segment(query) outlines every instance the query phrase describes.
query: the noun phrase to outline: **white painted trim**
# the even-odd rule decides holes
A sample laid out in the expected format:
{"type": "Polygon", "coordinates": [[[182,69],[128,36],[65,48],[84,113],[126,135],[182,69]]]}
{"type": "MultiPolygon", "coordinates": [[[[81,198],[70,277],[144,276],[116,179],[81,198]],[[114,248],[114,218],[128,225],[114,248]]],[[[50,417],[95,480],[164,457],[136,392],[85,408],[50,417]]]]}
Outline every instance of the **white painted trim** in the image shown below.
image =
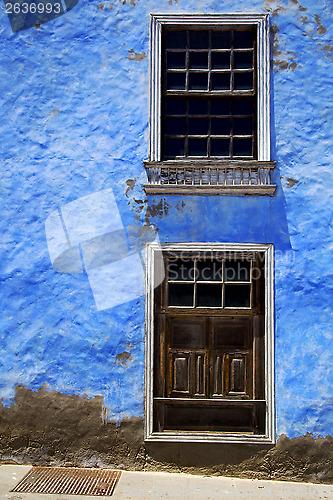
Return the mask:
{"type": "Polygon", "coordinates": [[[245,24],[258,26],[257,34],[258,92],[258,161],[270,161],[270,59],[269,28],[269,14],[207,14],[203,15],[191,14],[151,14],[150,33],[150,78],[149,107],[149,127],[150,135],[148,161],[161,161],[161,148],[160,144],[161,130],[161,68],[162,50],[161,41],[162,25],[183,26],[204,26],[211,27],[223,25],[234,25],[245,24]]]}
{"type": "Polygon", "coordinates": [[[230,243],[175,243],[163,244],[151,243],[146,245],[146,322],[145,329],[146,333],[145,340],[145,419],[144,440],[149,441],[182,442],[206,442],[258,444],[275,442],[275,415],[274,392],[274,248],[272,244],[230,243]],[[265,375],[266,417],[266,435],[237,434],[216,432],[153,432],[153,363],[154,341],[154,284],[155,254],[159,255],[162,250],[172,252],[191,251],[195,252],[202,251],[231,252],[265,252],[265,375]]]}

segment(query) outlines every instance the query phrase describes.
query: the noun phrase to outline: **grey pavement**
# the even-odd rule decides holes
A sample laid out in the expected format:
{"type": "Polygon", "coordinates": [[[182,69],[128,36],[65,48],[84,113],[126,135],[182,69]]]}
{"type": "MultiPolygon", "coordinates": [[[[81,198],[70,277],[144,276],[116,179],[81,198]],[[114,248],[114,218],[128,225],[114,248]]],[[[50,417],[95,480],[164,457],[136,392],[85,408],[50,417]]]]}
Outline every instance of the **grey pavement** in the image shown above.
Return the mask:
{"type": "MultiPolygon", "coordinates": [[[[278,500],[283,499],[308,500],[333,499],[333,485],[321,485],[309,483],[298,483],[274,481],[251,480],[220,477],[206,477],[187,474],[122,471],[122,475],[113,495],[103,497],[115,500],[139,500],[166,499],[179,500],[183,499],[202,500],[257,499],[266,499],[278,500]]],[[[97,500],[101,496],[71,495],[57,495],[11,493],[10,491],[29,470],[31,466],[0,465],[0,500],[19,500],[24,499],[39,500],[56,500],[64,499],[68,500],[93,499],[97,500]]]]}

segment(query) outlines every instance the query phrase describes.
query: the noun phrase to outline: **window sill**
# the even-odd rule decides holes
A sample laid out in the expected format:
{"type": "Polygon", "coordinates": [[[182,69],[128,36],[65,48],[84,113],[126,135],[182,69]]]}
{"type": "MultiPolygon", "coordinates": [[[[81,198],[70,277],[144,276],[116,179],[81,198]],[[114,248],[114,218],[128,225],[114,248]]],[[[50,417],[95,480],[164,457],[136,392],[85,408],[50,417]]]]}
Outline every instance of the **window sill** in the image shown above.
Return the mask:
{"type": "Polygon", "coordinates": [[[232,443],[259,444],[263,443],[266,444],[274,444],[274,439],[266,435],[258,435],[242,433],[224,433],[209,431],[211,432],[194,432],[178,431],[168,432],[154,432],[148,436],[145,437],[145,441],[152,442],[189,442],[232,443]]]}
{"type": "Polygon", "coordinates": [[[148,183],[143,186],[147,194],[194,195],[266,195],[273,196],[277,186],[272,183],[272,172],[275,166],[275,162],[254,160],[170,160],[166,161],[144,161],[148,177],[148,183]]]}

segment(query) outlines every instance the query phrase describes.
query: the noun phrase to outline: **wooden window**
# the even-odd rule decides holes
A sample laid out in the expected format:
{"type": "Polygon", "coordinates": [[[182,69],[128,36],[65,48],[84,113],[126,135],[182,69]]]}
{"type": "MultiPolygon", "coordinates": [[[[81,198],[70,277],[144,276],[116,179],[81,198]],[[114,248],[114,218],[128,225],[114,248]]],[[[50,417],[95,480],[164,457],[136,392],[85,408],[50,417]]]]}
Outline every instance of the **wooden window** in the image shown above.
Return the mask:
{"type": "Polygon", "coordinates": [[[253,159],[257,157],[256,127],[256,30],[256,26],[240,26],[236,29],[217,28],[213,30],[201,29],[193,30],[165,29],[163,36],[163,50],[162,135],[162,159],[191,158],[242,158],[253,159]]]}
{"type": "Polygon", "coordinates": [[[276,188],[271,175],[276,164],[270,159],[270,87],[269,16],[265,14],[200,15],[196,14],[163,14],[151,15],[150,48],[149,158],[144,162],[148,178],[144,188],[147,194],[192,194],[255,195],[273,195],[276,188]]]}
{"type": "MultiPolygon", "coordinates": [[[[148,284],[147,377],[146,439],[172,440],[176,437],[185,440],[216,439],[223,441],[272,442],[273,403],[271,386],[272,375],[268,368],[272,362],[271,323],[272,319],[271,292],[271,272],[267,246],[253,250],[244,245],[241,251],[228,251],[228,246],[222,246],[221,251],[205,249],[190,251],[183,244],[180,252],[176,244],[171,250],[167,244],[163,250],[163,259],[158,261],[164,270],[154,267],[154,272],[165,273],[165,281],[153,291],[148,284]]],[[[154,253],[153,246],[149,251],[154,253]]]]}

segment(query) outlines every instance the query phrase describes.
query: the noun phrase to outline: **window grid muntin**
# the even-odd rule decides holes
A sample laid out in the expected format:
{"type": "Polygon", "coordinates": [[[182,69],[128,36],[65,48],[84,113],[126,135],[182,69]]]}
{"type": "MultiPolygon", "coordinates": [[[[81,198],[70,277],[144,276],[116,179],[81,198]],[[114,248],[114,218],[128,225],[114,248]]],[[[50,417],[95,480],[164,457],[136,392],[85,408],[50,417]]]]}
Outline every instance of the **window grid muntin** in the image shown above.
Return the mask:
{"type": "MultiPolygon", "coordinates": [[[[256,89],[257,85],[256,78],[256,26],[239,26],[235,29],[227,27],[216,29],[197,26],[195,29],[178,29],[174,27],[164,31],[163,68],[164,66],[162,115],[165,119],[177,116],[180,120],[185,115],[172,115],[166,113],[166,106],[167,98],[173,97],[181,100],[185,98],[186,102],[185,129],[185,134],[166,134],[164,119],[162,122],[162,154],[165,159],[196,158],[212,158],[255,159],[257,155],[257,139],[256,122],[257,114],[256,89]],[[218,116],[210,114],[212,109],[208,109],[206,117],[208,122],[207,134],[188,134],[188,121],[190,116],[188,110],[188,104],[190,100],[199,97],[212,98],[213,96],[220,97],[227,97],[232,102],[237,97],[252,97],[252,115],[229,115],[230,134],[211,134],[211,118],[218,116]],[[189,90],[189,83],[188,79],[190,73],[199,73],[205,71],[208,75],[208,85],[207,90],[189,90]],[[211,90],[211,74],[228,73],[229,71],[231,76],[231,88],[227,90],[211,90]],[[189,39],[190,33],[196,33],[200,31],[206,31],[209,35],[209,47],[204,49],[191,49],[189,39]],[[253,90],[234,90],[234,74],[249,73],[253,74],[253,90]],[[185,90],[168,90],[166,81],[168,73],[185,73],[186,77],[185,82],[185,90]],[[189,53],[203,53],[208,52],[208,69],[189,69],[189,53]],[[167,33],[177,33],[186,32],[186,48],[166,48],[166,41],[167,33]],[[251,134],[233,134],[233,119],[239,117],[252,119],[252,127],[251,134]],[[249,48],[234,48],[234,32],[245,32],[252,32],[253,46],[249,48]],[[229,49],[217,49],[212,47],[212,32],[216,33],[229,32],[231,41],[229,49]],[[185,69],[167,69],[167,53],[185,53],[185,69]],[[229,69],[212,69],[212,53],[230,53],[230,60],[229,69]],[[252,68],[240,69],[234,68],[234,53],[252,53],[252,68]],[[204,140],[206,141],[205,155],[203,143],[200,154],[189,154],[189,139],[193,141],[204,140]],[[221,140],[228,141],[229,154],[221,153],[223,146],[221,140]],[[216,154],[212,154],[212,138],[219,150],[216,154]],[[175,149],[167,154],[170,147],[175,149]]],[[[208,99],[208,106],[211,106],[212,99],[208,99]]],[[[222,114],[217,117],[223,118],[222,114]]]]}
{"type": "Polygon", "coordinates": [[[165,284],[166,288],[166,305],[167,309],[171,309],[194,310],[198,311],[207,309],[224,310],[251,310],[254,304],[253,275],[253,264],[254,260],[251,258],[246,259],[234,257],[216,258],[203,258],[199,256],[195,256],[186,258],[193,262],[193,280],[169,280],[169,266],[170,258],[166,257],[165,261],[166,265],[166,280],[165,284]],[[197,304],[198,296],[197,284],[221,285],[221,306],[198,306],[197,304]],[[193,299],[192,306],[186,305],[169,305],[169,284],[183,285],[193,285],[193,299]],[[250,286],[249,302],[249,306],[226,306],[226,300],[225,285],[236,286],[250,286]],[[198,280],[197,265],[198,261],[202,262],[203,261],[212,262],[214,261],[221,262],[222,268],[222,276],[221,280],[198,280]],[[231,261],[238,263],[249,262],[250,266],[249,271],[249,281],[240,280],[232,281],[227,279],[226,270],[226,262],[231,261]]]}

